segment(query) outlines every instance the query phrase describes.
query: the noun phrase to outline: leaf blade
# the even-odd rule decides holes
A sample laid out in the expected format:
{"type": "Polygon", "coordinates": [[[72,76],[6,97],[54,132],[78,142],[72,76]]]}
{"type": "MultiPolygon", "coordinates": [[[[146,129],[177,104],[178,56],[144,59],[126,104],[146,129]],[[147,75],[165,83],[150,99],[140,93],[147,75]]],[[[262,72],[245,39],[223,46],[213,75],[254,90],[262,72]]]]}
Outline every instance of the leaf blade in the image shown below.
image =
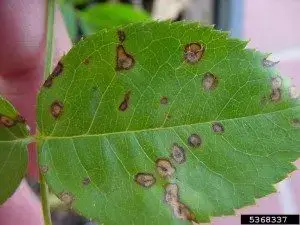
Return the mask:
{"type": "MultiPolygon", "coordinates": [[[[137,24],[119,28],[125,35],[125,40],[120,40],[117,30],[103,31],[80,43],[62,60],[65,69],[60,77],[54,80],[53,87],[41,91],[39,98],[39,124],[44,142],[40,161],[53,169],[45,174],[51,186],[58,193],[70,192],[74,197],[72,205],[88,217],[110,224],[118,223],[155,224],[163,223],[168,224],[187,223],[173,215],[172,208],[164,201],[165,187],[166,183],[178,183],[181,203],[186,204],[199,222],[207,222],[211,216],[226,215],[234,213],[233,209],[254,203],[254,199],[265,195],[274,191],[273,185],[294,169],[291,163],[299,157],[298,147],[300,138],[299,129],[292,126],[291,121],[299,116],[299,102],[289,98],[287,88],[282,88],[279,102],[275,101],[272,91],[272,79],[276,71],[270,68],[263,68],[262,63],[265,55],[251,50],[244,50],[245,42],[229,39],[226,34],[213,30],[209,27],[200,27],[196,24],[182,23],[153,23],[137,24]],[[176,170],[175,175],[168,179],[162,178],[157,171],[156,159],[168,159],[176,170]],[[171,150],[175,143],[183,148],[186,155],[186,161],[180,166],[170,159],[171,150]],[[135,177],[137,173],[152,174],[155,178],[155,184],[146,189],[135,182],[135,177]],[[52,118],[47,109],[53,100],[62,100],[64,111],[59,119],[52,118]],[[203,44],[205,48],[203,55],[187,53],[203,44]],[[272,169],[281,159],[285,168],[272,169]],[[128,69],[122,69],[123,62],[135,64],[128,69]],[[265,132],[256,125],[261,122],[270,132],[265,132]],[[116,219],[110,216],[117,207],[119,211],[116,219]],[[95,208],[85,209],[84,204],[96,204],[95,208]],[[253,186],[247,182],[250,176],[257,183],[253,186]],[[89,185],[81,185],[85,177],[90,181],[89,185]],[[120,44],[124,47],[121,53],[118,49],[120,44]],[[267,159],[266,154],[272,155],[272,160],[267,159]],[[193,140],[189,138],[192,134],[196,134],[193,140]],[[132,56],[134,61],[125,61],[132,56]],[[219,127],[212,128],[216,121],[219,127]],[[261,102],[265,96],[267,103],[261,102]],[[118,65],[120,56],[123,61],[118,65]],[[280,150],[288,148],[285,153],[280,150]],[[259,151],[260,147],[267,152],[259,151]],[[197,142],[197,134],[201,138],[197,142]],[[210,181],[212,188],[206,182],[210,181]],[[241,132],[241,126],[245,131],[241,132]]],[[[288,81],[282,80],[283,85],[288,85],[288,81]]]]}
{"type": "Polygon", "coordinates": [[[0,127],[0,149],[1,147],[0,156],[1,159],[0,174],[1,179],[0,184],[0,204],[4,203],[14,192],[19,185],[25,174],[26,169],[27,165],[27,145],[30,141],[29,134],[24,120],[16,111],[11,104],[0,96],[0,120],[1,118],[0,127]]]}

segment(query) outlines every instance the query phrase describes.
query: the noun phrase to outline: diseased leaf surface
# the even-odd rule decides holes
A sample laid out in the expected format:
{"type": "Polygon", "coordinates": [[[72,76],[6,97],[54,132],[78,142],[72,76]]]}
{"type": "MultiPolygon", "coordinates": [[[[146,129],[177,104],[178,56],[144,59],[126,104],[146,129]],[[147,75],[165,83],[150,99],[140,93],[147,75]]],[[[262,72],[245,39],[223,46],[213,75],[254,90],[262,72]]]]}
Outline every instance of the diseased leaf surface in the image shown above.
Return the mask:
{"type": "Polygon", "coordinates": [[[105,224],[188,224],[192,221],[208,222],[211,216],[230,215],[236,209],[254,203],[256,199],[275,191],[274,185],[295,169],[292,163],[300,156],[299,101],[289,97],[288,87],[289,82],[280,78],[274,69],[263,66],[265,55],[253,50],[245,49],[246,42],[228,38],[226,34],[194,23],[182,23],[152,22],[144,24],[140,23],[98,33],[80,42],[61,60],[60,72],[50,76],[52,84],[43,86],[38,99],[38,124],[41,136],[40,163],[45,169],[47,181],[57,195],[85,216],[105,224]]]}
{"type": "Polygon", "coordinates": [[[2,204],[7,198],[11,196],[19,185],[25,173],[27,165],[27,151],[26,146],[28,143],[28,131],[24,119],[16,111],[11,104],[0,96],[0,157],[1,161],[0,166],[0,204],[2,204]]]}

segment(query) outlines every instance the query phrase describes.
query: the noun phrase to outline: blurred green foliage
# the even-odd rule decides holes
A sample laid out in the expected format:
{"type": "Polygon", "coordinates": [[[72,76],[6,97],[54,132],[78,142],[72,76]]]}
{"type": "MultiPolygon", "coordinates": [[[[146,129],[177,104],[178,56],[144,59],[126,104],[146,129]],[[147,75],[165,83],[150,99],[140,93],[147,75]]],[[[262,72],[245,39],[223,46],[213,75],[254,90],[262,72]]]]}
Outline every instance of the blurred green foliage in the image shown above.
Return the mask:
{"type": "Polygon", "coordinates": [[[60,8],[69,34],[70,38],[74,41],[76,40],[78,33],[79,27],[78,29],[77,16],[76,11],[73,5],[74,4],[68,3],[63,3],[65,4],[61,4],[60,8]]]}
{"type": "Polygon", "coordinates": [[[76,5],[82,4],[86,4],[92,1],[90,0],[60,0],[61,3],[70,3],[76,5]]]}
{"type": "Polygon", "coordinates": [[[151,17],[146,12],[131,5],[118,3],[114,4],[106,3],[101,3],[103,4],[98,4],[92,7],[90,7],[83,11],[79,12],[80,18],[88,28],[86,31],[88,34],[92,31],[93,32],[105,28],[110,28],[116,26],[129,24],[130,23],[147,20],[151,17]]]}
{"type": "Polygon", "coordinates": [[[117,26],[129,24],[130,23],[143,21],[151,19],[150,15],[144,10],[139,8],[134,7],[133,5],[120,3],[93,3],[89,0],[60,0],[59,2],[61,10],[69,35],[73,42],[79,40],[82,35],[89,35],[98,31],[104,28],[109,28],[117,26]],[[81,5],[80,9],[78,9],[77,5],[81,5]]]}

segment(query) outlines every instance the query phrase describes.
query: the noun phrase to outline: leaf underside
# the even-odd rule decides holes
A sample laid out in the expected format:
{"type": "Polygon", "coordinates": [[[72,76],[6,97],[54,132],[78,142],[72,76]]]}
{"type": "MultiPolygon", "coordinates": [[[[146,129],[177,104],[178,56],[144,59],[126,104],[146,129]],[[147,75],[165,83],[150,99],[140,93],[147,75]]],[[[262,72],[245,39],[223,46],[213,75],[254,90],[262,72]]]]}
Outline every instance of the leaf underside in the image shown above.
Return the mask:
{"type": "Polygon", "coordinates": [[[300,156],[299,102],[291,98],[288,91],[289,82],[278,77],[277,71],[263,63],[266,56],[256,51],[245,49],[246,42],[230,38],[224,33],[193,23],[148,22],[136,24],[100,32],[80,42],[66,55],[45,84],[38,97],[38,123],[40,134],[40,165],[52,190],[65,202],[88,218],[104,224],[188,224],[192,221],[199,222],[208,222],[212,216],[229,215],[234,214],[234,209],[253,204],[257,199],[275,191],[274,184],[285,178],[296,167],[291,163],[300,156]]]}
{"type": "Polygon", "coordinates": [[[0,96],[0,157],[1,161],[0,166],[0,206],[8,198],[11,196],[19,185],[26,171],[27,163],[27,149],[28,139],[25,139],[29,136],[26,126],[25,121],[16,111],[11,104],[0,96]]]}

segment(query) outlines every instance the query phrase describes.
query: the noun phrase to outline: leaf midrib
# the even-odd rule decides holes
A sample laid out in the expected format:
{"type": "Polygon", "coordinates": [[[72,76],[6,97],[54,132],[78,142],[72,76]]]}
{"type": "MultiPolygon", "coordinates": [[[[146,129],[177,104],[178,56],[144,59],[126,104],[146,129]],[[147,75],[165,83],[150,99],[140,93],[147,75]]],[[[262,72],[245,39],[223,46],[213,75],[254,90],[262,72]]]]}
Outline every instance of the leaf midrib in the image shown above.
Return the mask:
{"type": "MultiPolygon", "coordinates": [[[[216,120],[209,121],[198,123],[196,123],[181,125],[165,127],[161,127],[145,129],[129,131],[121,131],[109,133],[93,134],[85,134],[69,136],[45,136],[41,134],[37,138],[43,140],[56,139],[70,139],[88,137],[92,137],[107,136],[112,135],[137,133],[153,131],[159,131],[163,130],[172,129],[180,127],[190,126],[197,125],[208,124],[216,121],[216,120]]],[[[253,118],[263,116],[271,115],[276,113],[280,113],[288,110],[299,109],[300,112],[300,106],[296,104],[296,106],[291,107],[266,113],[258,113],[258,114],[241,117],[230,118],[221,120],[217,120],[219,122],[221,122],[233,120],[237,120],[249,118],[253,118]]]]}

